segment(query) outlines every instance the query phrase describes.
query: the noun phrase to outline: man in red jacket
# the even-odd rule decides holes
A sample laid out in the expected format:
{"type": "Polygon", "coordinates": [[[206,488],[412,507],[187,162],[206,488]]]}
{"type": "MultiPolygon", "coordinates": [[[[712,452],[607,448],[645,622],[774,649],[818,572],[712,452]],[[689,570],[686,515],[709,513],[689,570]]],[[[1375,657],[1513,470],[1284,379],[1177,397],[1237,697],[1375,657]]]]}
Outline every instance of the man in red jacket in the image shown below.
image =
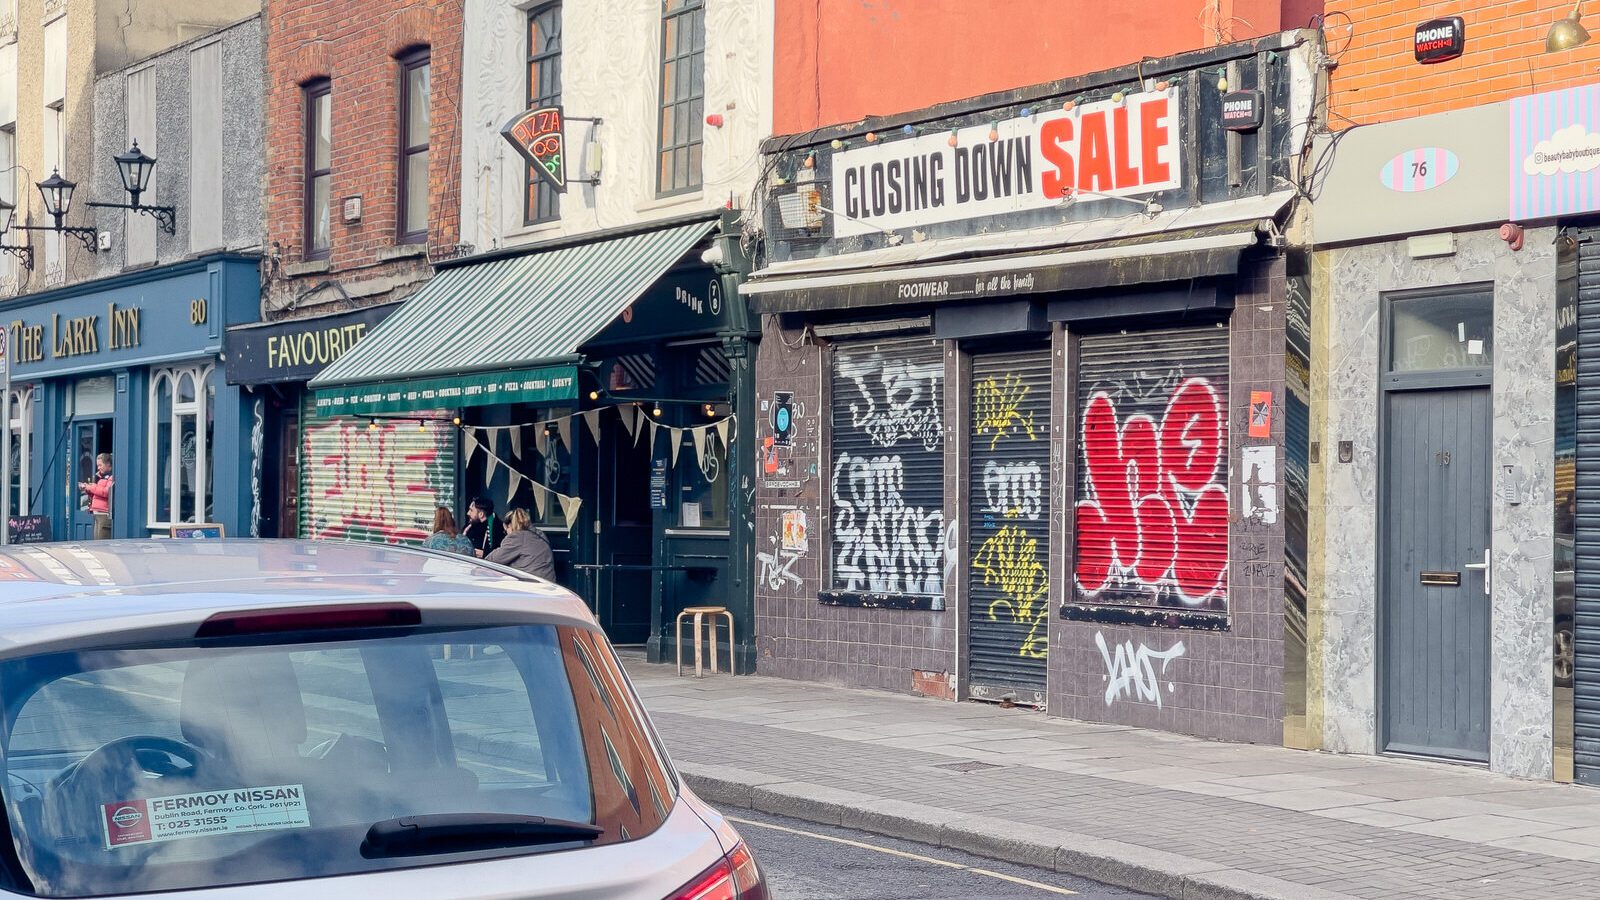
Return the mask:
{"type": "Polygon", "coordinates": [[[98,541],[112,538],[111,497],[113,487],[112,458],[111,453],[100,453],[96,460],[96,481],[79,482],[80,491],[89,496],[89,508],[94,518],[93,538],[98,541]]]}

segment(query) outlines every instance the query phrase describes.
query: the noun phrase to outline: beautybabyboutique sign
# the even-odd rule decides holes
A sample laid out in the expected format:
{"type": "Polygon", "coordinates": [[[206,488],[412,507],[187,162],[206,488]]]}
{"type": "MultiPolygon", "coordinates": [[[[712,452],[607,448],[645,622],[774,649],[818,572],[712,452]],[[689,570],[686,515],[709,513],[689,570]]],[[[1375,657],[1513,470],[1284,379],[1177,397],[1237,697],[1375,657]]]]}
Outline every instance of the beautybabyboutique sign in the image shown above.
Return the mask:
{"type": "Polygon", "coordinates": [[[1181,108],[1175,88],[1074,106],[1069,111],[1058,105],[1023,117],[898,140],[867,143],[832,155],[833,232],[836,238],[1060,205],[1065,195],[1081,190],[1090,201],[1097,195],[1138,196],[1181,187],[1181,108]]]}
{"type": "Polygon", "coordinates": [[[1590,85],[1514,99],[1510,105],[1510,218],[1514,220],[1536,219],[1591,211],[1600,208],[1600,85],[1590,85]]]}

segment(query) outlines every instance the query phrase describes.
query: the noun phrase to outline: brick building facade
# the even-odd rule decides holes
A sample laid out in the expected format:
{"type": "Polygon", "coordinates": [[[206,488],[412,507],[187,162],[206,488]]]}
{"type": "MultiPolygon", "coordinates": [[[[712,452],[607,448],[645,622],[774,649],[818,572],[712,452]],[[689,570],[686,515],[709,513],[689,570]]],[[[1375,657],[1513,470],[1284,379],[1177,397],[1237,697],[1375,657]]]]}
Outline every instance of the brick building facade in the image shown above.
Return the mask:
{"type": "Polygon", "coordinates": [[[773,139],[767,146],[766,258],[744,289],[765,324],[758,374],[757,650],[759,672],[953,698],[1032,705],[1060,715],[1247,741],[1298,743],[1304,715],[1307,320],[1303,245],[1288,237],[1305,225],[1294,198],[1296,151],[1318,113],[1310,85],[1321,54],[1316,32],[1291,31],[773,139]],[[1257,129],[1224,129],[1221,81],[1264,96],[1265,120],[1257,129]]]}
{"type": "MultiPolygon", "coordinates": [[[[1330,97],[1331,126],[1338,129],[1350,124],[1372,124],[1488,104],[1527,94],[1550,91],[1592,81],[1600,58],[1600,41],[1554,54],[1546,55],[1545,39],[1552,25],[1572,12],[1574,5],[1543,0],[1487,0],[1448,7],[1429,5],[1413,0],[1360,0],[1338,5],[1339,15],[1329,12],[1325,26],[1330,58],[1336,61],[1330,97]],[[1465,25],[1466,53],[1446,63],[1417,65],[1412,48],[1416,26],[1439,15],[1460,15],[1465,25]]],[[[1586,28],[1600,27],[1593,11],[1581,19],[1586,28]]]]}
{"type": "Polygon", "coordinates": [[[266,3],[267,135],[266,200],[268,263],[272,280],[264,310],[268,319],[311,314],[324,303],[339,309],[403,299],[430,276],[429,256],[455,256],[459,239],[460,60],[463,20],[458,4],[428,0],[331,3],[276,0],[266,3]],[[406,60],[419,50],[427,50],[431,73],[427,227],[425,242],[403,240],[400,214],[402,71],[406,60]],[[307,86],[325,82],[331,109],[330,238],[325,256],[306,252],[307,86]],[[345,207],[353,197],[360,210],[345,207]]]}

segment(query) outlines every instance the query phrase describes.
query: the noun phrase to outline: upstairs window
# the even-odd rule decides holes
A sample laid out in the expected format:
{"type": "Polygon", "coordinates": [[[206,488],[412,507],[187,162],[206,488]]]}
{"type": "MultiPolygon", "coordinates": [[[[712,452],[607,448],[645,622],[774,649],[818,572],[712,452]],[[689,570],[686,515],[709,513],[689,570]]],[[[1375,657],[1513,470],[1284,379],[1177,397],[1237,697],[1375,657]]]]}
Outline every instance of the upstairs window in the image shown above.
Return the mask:
{"type": "Polygon", "coordinates": [[[664,0],[662,39],[661,104],[658,141],[658,170],[657,193],[663,196],[697,190],[702,184],[702,146],[704,107],[704,0],[664,0]]]}
{"type": "Polygon", "coordinates": [[[426,47],[401,57],[401,76],[399,114],[400,154],[398,195],[400,202],[399,241],[411,243],[426,242],[428,232],[429,158],[429,144],[431,129],[430,95],[431,77],[430,53],[426,47]]]}
{"type": "Polygon", "coordinates": [[[305,217],[304,256],[308,259],[319,259],[328,257],[331,244],[331,82],[323,78],[304,86],[305,132],[305,217]]]}
{"type": "MultiPolygon", "coordinates": [[[[528,17],[527,102],[530,108],[559,105],[561,101],[561,3],[548,3],[530,10],[528,17]]],[[[559,196],[530,165],[525,169],[524,224],[531,225],[558,220],[559,216],[559,196]]]]}

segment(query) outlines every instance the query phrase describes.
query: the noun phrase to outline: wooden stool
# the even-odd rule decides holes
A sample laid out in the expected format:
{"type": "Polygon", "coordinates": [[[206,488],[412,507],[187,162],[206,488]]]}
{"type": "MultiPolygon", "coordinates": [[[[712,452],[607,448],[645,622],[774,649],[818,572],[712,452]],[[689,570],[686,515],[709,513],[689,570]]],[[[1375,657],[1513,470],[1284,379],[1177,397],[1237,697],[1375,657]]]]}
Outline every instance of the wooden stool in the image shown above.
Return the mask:
{"type": "Polygon", "coordinates": [[[692,617],[694,636],[694,660],[696,677],[702,677],[702,623],[705,624],[710,643],[710,670],[714,675],[718,670],[717,621],[718,616],[725,620],[730,646],[730,675],[732,670],[733,637],[734,619],[728,608],[717,606],[693,606],[684,608],[676,617],[675,634],[677,665],[677,674],[681,677],[683,670],[683,645],[682,626],[686,618],[692,617]]]}

